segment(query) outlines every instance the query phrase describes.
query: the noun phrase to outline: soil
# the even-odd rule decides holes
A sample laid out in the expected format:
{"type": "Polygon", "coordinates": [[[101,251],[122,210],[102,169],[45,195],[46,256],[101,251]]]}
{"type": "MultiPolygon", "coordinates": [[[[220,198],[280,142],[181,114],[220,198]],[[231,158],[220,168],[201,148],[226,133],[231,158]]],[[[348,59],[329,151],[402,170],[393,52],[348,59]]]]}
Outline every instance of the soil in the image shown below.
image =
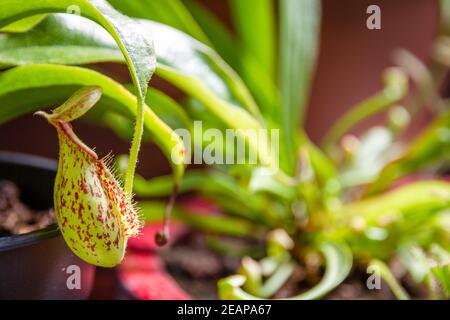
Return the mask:
{"type": "Polygon", "coordinates": [[[177,242],[174,246],[167,250],[162,251],[162,256],[168,271],[183,289],[191,296],[195,299],[218,299],[217,290],[217,282],[222,278],[233,273],[239,266],[239,258],[230,256],[222,255],[209,250],[204,236],[197,233],[191,233],[186,237],[177,242]]]}
{"type": "Polygon", "coordinates": [[[20,192],[17,186],[13,182],[7,181],[0,181],[0,237],[5,236],[23,234],[44,228],[57,222],[53,210],[35,211],[22,202],[20,198],[20,192]]]}
{"type": "MultiPolygon", "coordinates": [[[[217,292],[217,281],[225,276],[233,274],[239,265],[239,257],[225,256],[214,252],[209,249],[204,236],[200,234],[190,234],[169,249],[162,252],[162,257],[165,262],[167,269],[172,276],[187,293],[195,299],[218,299],[217,292]]],[[[383,282],[380,290],[370,290],[366,288],[367,274],[365,270],[356,268],[348,278],[324,299],[339,300],[386,300],[395,299],[387,285],[383,282]]],[[[297,266],[291,277],[273,298],[286,298],[297,294],[314,285],[320,278],[321,274],[312,275],[301,266],[297,266]]],[[[426,290],[417,286],[406,276],[403,268],[394,260],[391,264],[391,268],[413,299],[427,299],[426,290]]]]}

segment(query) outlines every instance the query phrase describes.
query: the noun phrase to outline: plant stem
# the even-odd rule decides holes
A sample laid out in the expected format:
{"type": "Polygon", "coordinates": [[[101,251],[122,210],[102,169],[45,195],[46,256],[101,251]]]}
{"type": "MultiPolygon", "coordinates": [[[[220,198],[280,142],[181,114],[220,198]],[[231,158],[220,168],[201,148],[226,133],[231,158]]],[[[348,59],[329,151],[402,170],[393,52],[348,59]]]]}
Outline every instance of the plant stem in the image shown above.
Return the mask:
{"type": "Polygon", "coordinates": [[[142,97],[139,94],[137,98],[137,102],[136,121],[133,136],[132,144],[130,149],[128,167],[125,176],[124,190],[127,195],[130,199],[132,198],[133,182],[137,163],[138,159],[138,155],[140,148],[143,133],[144,113],[144,102],[142,97]]]}
{"type": "Polygon", "coordinates": [[[370,264],[371,266],[375,266],[379,269],[380,275],[389,287],[394,295],[395,295],[397,299],[402,300],[409,300],[410,298],[408,294],[406,292],[397,281],[387,265],[383,262],[379,260],[374,259],[370,264]]]}

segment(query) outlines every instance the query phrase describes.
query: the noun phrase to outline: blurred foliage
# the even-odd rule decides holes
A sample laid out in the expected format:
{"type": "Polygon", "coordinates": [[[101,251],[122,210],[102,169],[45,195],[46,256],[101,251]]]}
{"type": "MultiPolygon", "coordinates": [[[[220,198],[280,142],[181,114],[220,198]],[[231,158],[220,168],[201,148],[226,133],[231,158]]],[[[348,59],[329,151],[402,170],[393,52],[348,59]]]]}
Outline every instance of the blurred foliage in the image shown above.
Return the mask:
{"type": "MultiPolygon", "coordinates": [[[[448,181],[450,146],[450,120],[448,102],[440,91],[450,63],[450,43],[448,39],[449,1],[442,0],[441,26],[428,66],[405,50],[396,52],[396,64],[385,71],[383,88],[346,112],[325,135],[322,149],[312,143],[302,128],[318,53],[321,15],[320,1],[311,0],[264,0],[228,1],[234,32],[198,1],[164,0],[109,1],[112,5],[133,19],[146,40],[155,41],[156,74],[185,93],[186,97],[176,101],[165,92],[151,88],[144,102],[144,141],[155,141],[170,160],[170,152],[177,137],[173,130],[182,128],[192,131],[194,121],[201,120],[204,128],[231,129],[280,129],[280,155],[269,154],[267,145],[260,145],[250,139],[247,145],[259,152],[258,165],[211,165],[207,169],[189,170],[179,186],[181,193],[196,193],[214,203],[219,210],[210,215],[201,215],[177,204],[173,218],[211,236],[255,238],[266,243],[266,257],[245,257],[237,274],[219,281],[219,295],[223,298],[252,299],[273,297],[291,276],[295,265],[311,269],[311,255],[315,255],[326,272],[315,287],[291,299],[314,299],[322,297],[342,283],[352,270],[352,265],[376,267],[397,298],[406,299],[408,295],[388,268],[389,262],[397,256],[415,281],[428,287],[430,298],[449,298],[450,188],[448,181]],[[403,134],[419,111],[433,113],[435,119],[411,140],[405,140],[403,134]],[[347,133],[353,127],[376,114],[385,114],[387,120],[357,136],[347,133]],[[269,173],[274,160],[278,155],[281,171],[269,173]]],[[[50,107],[62,101],[79,86],[94,85],[103,87],[104,95],[98,106],[85,117],[92,123],[107,126],[126,139],[133,137],[132,120],[136,113],[136,96],[142,88],[124,87],[106,76],[88,68],[99,62],[130,63],[116,39],[100,26],[81,17],[53,14],[20,20],[26,16],[4,13],[0,15],[2,31],[0,35],[0,124],[42,107],[50,107]]],[[[147,180],[136,175],[133,188],[145,218],[150,222],[163,219],[164,205],[157,199],[171,195],[175,183],[170,175],[147,180]]],[[[244,250],[230,249],[222,242],[210,240],[211,249],[230,255],[244,250]]],[[[207,142],[201,137],[201,149],[207,142]]],[[[173,168],[181,175],[182,169],[173,168]]],[[[0,0],[0,4],[12,2],[0,0]]]]}

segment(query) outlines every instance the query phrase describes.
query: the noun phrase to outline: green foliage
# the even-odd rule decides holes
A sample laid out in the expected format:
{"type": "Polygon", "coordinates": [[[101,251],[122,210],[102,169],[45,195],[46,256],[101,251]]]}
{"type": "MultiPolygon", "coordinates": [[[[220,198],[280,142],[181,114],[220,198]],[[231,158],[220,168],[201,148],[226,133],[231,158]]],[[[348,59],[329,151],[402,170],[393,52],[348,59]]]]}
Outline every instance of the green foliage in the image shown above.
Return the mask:
{"type": "Polygon", "coordinates": [[[131,1],[113,0],[108,1],[120,11],[129,16],[133,17],[146,19],[159,22],[185,32],[198,40],[208,44],[209,40],[205,35],[203,30],[199,27],[194,19],[181,0],[135,0],[131,1]]]}
{"type": "MultiPolygon", "coordinates": [[[[273,297],[291,276],[296,266],[308,266],[308,255],[314,254],[326,271],[317,285],[291,299],[315,299],[323,297],[346,279],[354,265],[368,265],[381,268],[383,277],[398,298],[407,298],[407,294],[389,270],[388,261],[397,254],[416,282],[427,285],[431,297],[449,298],[449,231],[450,186],[438,176],[449,169],[450,129],[448,102],[441,98],[437,89],[449,63],[442,54],[431,70],[404,51],[395,56],[400,68],[387,68],[383,90],[357,104],[340,118],[324,137],[323,150],[313,144],[301,127],[305,118],[318,52],[321,15],[320,0],[280,0],[277,18],[274,0],[228,0],[234,32],[196,0],[169,0],[109,1],[114,7],[132,18],[120,14],[103,0],[34,0],[24,1],[0,0],[0,124],[34,111],[60,105],[80,87],[97,85],[103,93],[96,106],[82,117],[92,124],[109,127],[122,138],[133,141],[129,159],[124,157],[127,168],[120,164],[117,169],[125,178],[125,190],[130,196],[132,185],[147,223],[164,220],[165,204],[154,199],[171,195],[177,187],[181,193],[197,193],[215,203],[219,210],[213,215],[202,215],[177,205],[173,209],[173,218],[208,235],[211,248],[226,254],[241,256],[244,251],[252,257],[244,257],[237,274],[221,280],[218,285],[221,298],[256,299],[273,297]],[[259,162],[255,165],[214,165],[207,169],[189,170],[183,180],[183,142],[174,129],[192,129],[195,120],[202,120],[205,128],[230,129],[280,129],[280,171],[267,175],[268,167],[275,168],[277,159],[269,150],[269,146],[241,133],[252,150],[257,152],[259,162]],[[147,180],[133,173],[142,136],[144,142],[155,142],[172,165],[173,175],[147,180]],[[409,143],[401,135],[409,123],[409,118],[425,103],[436,112],[436,119],[409,143]],[[126,64],[134,84],[124,86],[95,70],[98,62],[126,64]],[[184,92],[186,98],[175,100],[168,93],[147,86],[153,73],[184,92]],[[245,250],[228,245],[217,236],[253,238],[266,244],[265,256],[251,243],[245,250]],[[388,122],[369,129],[359,136],[352,136],[347,133],[363,121],[381,113],[388,113],[388,122]],[[431,178],[425,181],[412,181],[393,190],[400,178],[425,175],[431,178]],[[81,16],[65,14],[72,5],[78,6],[81,16]],[[408,85],[409,76],[417,87],[414,91],[408,85]]],[[[442,2],[441,34],[448,34],[448,0],[442,2]]],[[[76,109],[72,114],[79,115],[85,109],[76,109]]]]}
{"type": "Polygon", "coordinates": [[[401,69],[396,69],[392,68],[387,70],[384,75],[384,87],[382,91],[374,96],[369,98],[358,105],[351,108],[349,112],[343,115],[329,131],[324,138],[324,147],[327,148],[331,145],[335,144],[339,138],[356,124],[386,109],[404,97],[407,91],[407,79],[401,69]]]}
{"type": "Polygon", "coordinates": [[[152,43],[142,36],[136,23],[132,20],[122,15],[111,8],[106,1],[101,0],[87,1],[86,0],[64,1],[32,0],[25,3],[20,3],[16,1],[2,0],[2,10],[0,14],[0,27],[2,27],[24,18],[43,13],[58,12],[66,13],[71,6],[76,6],[80,9],[80,14],[98,23],[108,31],[114,39],[122,52],[127,62],[133,80],[138,89],[139,97],[143,98],[147,90],[147,84],[155,68],[155,61],[152,43]]]}
{"type": "MultiPolygon", "coordinates": [[[[56,104],[61,104],[65,99],[67,93],[82,86],[100,86],[103,91],[103,97],[97,105],[105,110],[116,112],[133,120],[137,113],[136,104],[137,98],[115,81],[95,71],[77,67],[53,65],[31,65],[10,69],[0,74],[0,101],[2,105],[0,112],[0,124],[26,113],[33,112],[44,107],[50,107],[56,104]],[[21,95],[25,99],[16,99],[17,95],[21,95]]],[[[144,127],[152,136],[167,156],[170,157],[173,149],[182,142],[176,134],[152,112],[147,106],[144,110],[144,127]]],[[[174,165],[174,171],[179,177],[183,171],[174,165]]]]}
{"type": "Polygon", "coordinates": [[[75,8],[85,17],[94,21],[102,26],[114,39],[121,51],[127,63],[130,73],[132,79],[137,91],[137,109],[136,124],[130,154],[130,159],[125,182],[125,191],[131,196],[134,173],[141,141],[143,129],[143,119],[144,115],[143,106],[144,100],[147,90],[147,84],[153,74],[155,67],[155,60],[153,48],[153,43],[144,37],[139,31],[137,23],[116,11],[104,0],[51,1],[43,0],[32,0],[25,3],[18,3],[17,1],[5,0],[1,2],[2,6],[2,11],[0,14],[0,28],[19,20],[39,14],[55,12],[67,12],[71,8],[75,8]]]}
{"type": "Polygon", "coordinates": [[[230,0],[232,15],[235,20],[235,24],[238,30],[239,36],[242,40],[242,50],[248,52],[261,66],[270,77],[274,77],[275,49],[275,27],[273,11],[273,2],[269,0],[252,0],[246,1],[230,0]]]}
{"type": "Polygon", "coordinates": [[[284,154],[287,158],[288,170],[292,172],[295,160],[293,156],[296,153],[298,141],[297,135],[299,124],[303,123],[304,115],[313,78],[312,78],[318,50],[319,40],[320,16],[320,2],[313,0],[295,1],[297,0],[285,0],[279,2],[280,18],[280,48],[279,52],[280,60],[279,69],[280,69],[281,115],[280,123],[282,131],[284,154]]]}
{"type": "Polygon", "coordinates": [[[388,185],[394,180],[416,172],[431,165],[435,164],[440,161],[450,161],[450,155],[449,151],[450,147],[450,111],[448,110],[438,117],[417,137],[413,141],[401,156],[397,159],[386,165],[377,178],[377,179],[370,187],[370,191],[377,191],[381,190],[388,185]]]}
{"type": "MultiPolygon", "coordinates": [[[[289,300],[307,300],[318,299],[335,288],[346,278],[350,271],[352,264],[352,260],[351,251],[344,245],[340,244],[337,242],[326,242],[320,245],[320,250],[326,260],[326,265],[327,267],[323,279],[313,288],[301,294],[287,298],[289,300]]],[[[249,294],[240,288],[245,282],[245,276],[230,276],[219,281],[219,295],[222,299],[239,300],[257,300],[261,298],[249,294]]]]}

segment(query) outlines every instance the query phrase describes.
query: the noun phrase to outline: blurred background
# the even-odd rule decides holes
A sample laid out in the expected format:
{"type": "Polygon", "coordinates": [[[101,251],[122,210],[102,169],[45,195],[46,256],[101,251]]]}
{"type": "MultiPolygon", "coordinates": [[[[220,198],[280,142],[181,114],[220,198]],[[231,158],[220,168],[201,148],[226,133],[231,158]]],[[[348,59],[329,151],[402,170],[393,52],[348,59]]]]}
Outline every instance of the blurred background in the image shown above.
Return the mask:
{"type": "MultiPolygon", "coordinates": [[[[323,13],[321,35],[320,53],[306,121],[306,129],[313,141],[318,142],[328,127],[342,114],[356,103],[378,91],[381,87],[381,74],[386,67],[393,65],[392,54],[395,49],[402,48],[409,50],[426,63],[430,52],[433,39],[438,29],[438,2],[434,0],[323,0],[323,13]],[[366,29],[367,7],[373,4],[381,7],[381,30],[370,30],[366,29]]],[[[0,150],[17,151],[54,158],[58,156],[58,146],[53,129],[42,119],[28,115],[0,126],[0,150]]],[[[77,132],[88,145],[95,147],[98,154],[103,156],[111,152],[115,154],[128,153],[129,144],[119,139],[113,132],[78,121],[75,125],[78,129],[77,132]]],[[[171,172],[169,166],[161,153],[154,145],[143,145],[138,170],[143,176],[150,177],[171,172]]],[[[222,20],[233,31],[233,27],[226,0],[201,0],[202,5],[222,20]]],[[[99,64],[94,67],[107,73],[120,80],[127,80],[127,71],[125,67],[108,64],[99,64]]],[[[151,85],[162,88],[176,98],[181,98],[182,94],[155,76],[151,81],[151,85]]],[[[410,135],[429,120],[426,111],[415,117],[410,135]]],[[[370,123],[362,123],[363,128],[370,123]]],[[[372,123],[380,118],[371,119],[372,123]]],[[[361,126],[354,130],[362,130],[361,126]]]]}

